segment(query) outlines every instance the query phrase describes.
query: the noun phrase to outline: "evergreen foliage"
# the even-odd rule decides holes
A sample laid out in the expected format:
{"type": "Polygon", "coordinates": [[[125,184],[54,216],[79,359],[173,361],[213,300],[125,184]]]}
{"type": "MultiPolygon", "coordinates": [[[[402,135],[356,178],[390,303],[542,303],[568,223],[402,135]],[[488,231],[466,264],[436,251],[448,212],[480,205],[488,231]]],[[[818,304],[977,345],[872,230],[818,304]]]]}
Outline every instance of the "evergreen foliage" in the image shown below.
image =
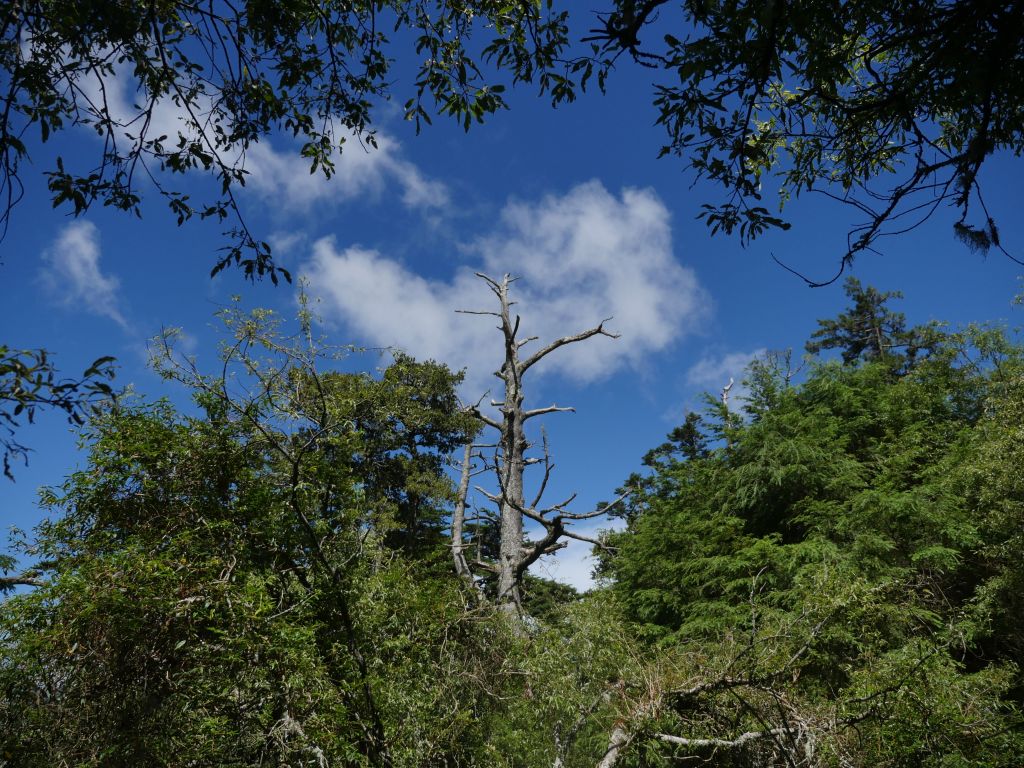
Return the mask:
{"type": "Polygon", "coordinates": [[[903,318],[884,305],[892,296],[848,282],[853,307],[815,332],[809,350],[838,350],[841,360],[814,360],[804,382],[790,385],[764,360],[751,365],[743,417],[711,400],[707,416],[687,418],[687,433],[703,422],[702,452],[682,450],[681,430],[644,460],[651,472],[639,485],[626,531],[608,537],[619,550],[601,566],[614,592],[643,634],[665,648],[720,646],[735,675],[749,682],[784,674],[792,679],[780,689],[821,718],[824,707],[834,709],[827,750],[856,755],[860,765],[1010,765],[1019,753],[1020,653],[1023,628],[1018,598],[1020,568],[1003,559],[1019,554],[1020,495],[1018,462],[1019,424],[1023,353],[998,330],[975,328],[954,334],[934,327],[905,330],[903,318]],[[977,729],[978,707],[986,709],[987,727],[977,729]],[[864,709],[864,701],[885,701],[884,707],[864,709]]]}
{"type": "Polygon", "coordinates": [[[1024,350],[997,328],[910,328],[886,303],[891,297],[850,282],[851,309],[821,326],[811,342],[838,359],[813,358],[797,383],[788,355],[770,355],[751,364],[741,411],[712,398],[643,459],[648,471],[629,478],[634,494],[619,511],[627,527],[604,537],[602,586],[585,595],[528,574],[522,584],[524,619],[499,609],[485,583],[477,589],[455,573],[446,525],[453,495],[446,457],[475,436],[479,422],[454,397],[459,374],[400,354],[378,375],[322,370],[332,353],[318,346],[304,313],[301,334],[286,337],[273,314],[228,311],[223,373],[210,378],[174,353],[170,336],[157,346],[158,370],[192,388],[195,410],[184,414],[166,403],[124,398],[94,416],[83,435],[89,461],[60,486],[43,492],[48,518],[22,547],[34,561],[29,577],[0,582],[33,587],[5,598],[0,616],[0,766],[451,766],[640,768],[692,761],[735,768],[877,766],[1014,767],[1023,751],[1021,655],[1024,651],[1024,471],[1024,350]]]}

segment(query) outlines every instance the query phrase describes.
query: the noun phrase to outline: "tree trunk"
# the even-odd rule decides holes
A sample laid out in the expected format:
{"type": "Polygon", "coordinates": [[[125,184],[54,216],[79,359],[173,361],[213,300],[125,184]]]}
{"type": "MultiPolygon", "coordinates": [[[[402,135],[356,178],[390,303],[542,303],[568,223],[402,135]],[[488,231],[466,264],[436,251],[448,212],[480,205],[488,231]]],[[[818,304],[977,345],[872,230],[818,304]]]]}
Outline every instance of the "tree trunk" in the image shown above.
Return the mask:
{"type": "Polygon", "coordinates": [[[505,403],[501,447],[503,465],[500,471],[502,478],[500,517],[501,528],[497,599],[500,606],[509,613],[518,613],[521,609],[521,597],[519,587],[519,565],[523,555],[523,510],[526,504],[524,494],[525,451],[527,447],[523,425],[522,394],[516,369],[518,361],[514,358],[505,367],[505,403]]]}
{"type": "MultiPolygon", "coordinates": [[[[615,334],[604,329],[603,322],[586,331],[557,339],[524,359],[520,359],[520,350],[538,337],[518,338],[521,317],[512,315],[509,288],[513,278],[506,274],[500,282],[478,273],[499,300],[500,311],[481,311],[459,310],[464,313],[498,317],[504,345],[504,361],[496,376],[502,380],[504,399],[492,404],[500,409],[500,420],[483,413],[476,406],[471,411],[485,424],[499,433],[494,465],[499,487],[497,495],[480,489],[498,508],[500,515],[500,539],[497,572],[497,602],[501,610],[512,616],[522,616],[520,585],[526,569],[539,558],[565,546],[564,536],[596,544],[600,543],[567,530],[565,521],[586,519],[603,514],[603,510],[580,514],[569,513],[565,508],[572,499],[545,509],[537,509],[552,467],[545,442],[544,477],[536,497],[528,504],[524,489],[524,472],[528,463],[542,461],[526,459],[527,443],[524,425],[529,419],[550,413],[574,410],[554,405],[530,410],[524,410],[523,376],[530,368],[555,350],[600,335],[617,338],[615,334]],[[524,540],[524,517],[528,517],[543,526],[547,534],[539,541],[529,544],[524,540]]],[[[453,525],[453,551],[456,561],[456,570],[461,574],[465,558],[459,559],[462,552],[461,529],[465,506],[464,498],[457,507],[453,525]]],[[[469,448],[467,448],[460,491],[463,496],[468,485],[469,448]]]]}

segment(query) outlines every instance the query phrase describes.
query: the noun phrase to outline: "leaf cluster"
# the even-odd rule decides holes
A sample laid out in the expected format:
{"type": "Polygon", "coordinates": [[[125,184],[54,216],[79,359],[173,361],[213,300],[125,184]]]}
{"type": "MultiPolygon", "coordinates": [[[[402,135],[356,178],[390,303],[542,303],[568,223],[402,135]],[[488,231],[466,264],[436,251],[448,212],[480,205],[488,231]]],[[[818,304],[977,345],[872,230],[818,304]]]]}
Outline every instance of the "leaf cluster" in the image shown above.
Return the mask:
{"type": "Polygon", "coordinates": [[[0,15],[0,66],[5,82],[0,99],[0,223],[5,231],[12,210],[23,195],[22,171],[28,161],[38,162],[46,145],[68,130],[83,128],[96,134],[102,145],[97,153],[54,154],[46,175],[53,206],[66,206],[77,216],[97,204],[141,215],[143,188],[151,183],[179,224],[195,217],[229,222],[229,239],[211,273],[237,264],[248,277],[290,278],[288,270],[275,263],[270,247],[250,230],[236,193],[247,179],[246,152],[257,143],[281,132],[295,140],[312,173],[333,176],[337,157],[350,142],[376,147],[373,122],[376,109],[393,95],[395,50],[409,49],[407,65],[417,70],[413,97],[405,103],[406,116],[420,125],[434,112],[454,118],[466,127],[505,107],[502,83],[489,81],[480,64],[489,55],[520,79],[548,66],[567,41],[563,13],[552,13],[539,4],[470,0],[466,2],[337,2],[248,0],[239,4],[162,0],[148,4],[102,0],[35,0],[13,4],[0,15]],[[214,181],[204,200],[194,200],[183,179],[192,173],[214,181]],[[482,51],[470,45],[474,32],[494,38],[482,51]]]}
{"type": "Polygon", "coordinates": [[[39,408],[52,408],[64,414],[71,424],[81,426],[90,412],[101,404],[112,400],[115,394],[110,384],[115,372],[114,358],[108,356],[97,359],[77,378],[60,377],[53,361],[45,349],[15,350],[0,344],[0,421],[3,431],[0,441],[3,451],[3,471],[6,477],[13,480],[11,460],[19,458],[27,462],[28,448],[17,441],[15,434],[22,418],[32,424],[39,408]]]}
{"type": "Polygon", "coordinates": [[[985,206],[978,173],[988,158],[1001,151],[1019,153],[1024,143],[1020,51],[1024,35],[1018,8],[1007,3],[927,0],[909,3],[753,2],[746,0],[703,1],[617,0],[594,32],[606,61],[627,53],[641,65],[656,70],[655,106],[668,138],[660,153],[682,157],[695,173],[723,189],[724,199],[703,205],[700,216],[713,232],[737,233],[745,243],[772,229],[790,228],[781,211],[789,200],[812,190],[852,206],[864,219],[851,230],[836,280],[857,254],[872,248],[879,237],[918,226],[946,202],[958,211],[953,233],[975,250],[1002,249],[997,228],[985,206]],[[677,13],[671,22],[659,17],[675,4],[677,13]]]}
{"type": "Polygon", "coordinates": [[[932,327],[906,330],[901,316],[884,307],[889,296],[850,284],[853,307],[836,320],[823,321],[812,342],[818,350],[839,349],[841,360],[814,360],[803,382],[794,385],[761,360],[751,366],[744,414],[714,401],[704,416],[690,416],[665,445],[647,455],[624,531],[607,536],[616,553],[603,555],[602,575],[640,632],[707,686],[681,704],[671,696],[649,708],[657,722],[644,725],[662,755],[667,742],[686,754],[701,754],[700,739],[721,738],[718,746],[752,764],[787,759],[788,749],[816,750],[816,760],[878,765],[941,764],[953,759],[976,765],[1004,765],[1021,735],[1019,656],[1024,629],[1019,603],[1018,530],[1021,507],[1015,440],[1024,351],[995,329],[972,328],[955,333],[932,327]],[[735,743],[713,735],[745,731],[760,735],[735,743]],[[695,742],[659,740],[655,734],[682,732],[695,742]]]}

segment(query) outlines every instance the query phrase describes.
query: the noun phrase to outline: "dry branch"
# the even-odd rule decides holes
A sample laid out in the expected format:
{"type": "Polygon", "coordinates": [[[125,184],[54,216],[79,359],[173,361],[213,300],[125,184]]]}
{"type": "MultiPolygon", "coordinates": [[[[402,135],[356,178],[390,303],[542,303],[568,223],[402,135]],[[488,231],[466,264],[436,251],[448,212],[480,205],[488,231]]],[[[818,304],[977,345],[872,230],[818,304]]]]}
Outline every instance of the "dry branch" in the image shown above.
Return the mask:
{"type": "MultiPolygon", "coordinates": [[[[544,453],[542,458],[525,456],[530,445],[526,438],[524,426],[529,419],[557,412],[575,412],[572,407],[553,405],[528,410],[524,408],[523,376],[531,367],[558,349],[600,335],[616,339],[619,335],[605,329],[606,320],[587,330],[552,341],[524,360],[519,357],[520,349],[538,337],[518,338],[522,317],[513,313],[509,289],[514,279],[506,273],[500,281],[481,273],[477,274],[499,301],[499,311],[467,310],[462,313],[499,317],[504,349],[504,362],[495,374],[503,383],[503,396],[491,404],[499,410],[500,417],[489,416],[480,410],[480,401],[467,410],[499,434],[492,464],[499,491],[495,493],[476,487],[499,510],[501,531],[498,560],[494,567],[498,575],[497,602],[505,610],[521,614],[520,585],[527,569],[539,558],[566,546],[565,538],[572,538],[600,545],[598,541],[566,530],[566,521],[589,519],[603,514],[604,510],[582,513],[569,513],[566,508],[575,498],[575,494],[559,504],[543,509],[538,508],[553,470],[546,435],[543,440],[544,453]],[[545,466],[543,478],[531,504],[527,504],[524,489],[524,473],[527,466],[541,463],[545,466]],[[524,543],[524,518],[537,522],[544,527],[544,535],[536,542],[524,543]]],[[[453,546],[457,572],[462,576],[465,557],[460,563],[461,547],[457,541],[453,546]]],[[[468,474],[464,466],[460,496],[468,489],[468,474]]],[[[465,504],[462,500],[457,509],[460,525],[465,511],[465,504]]]]}

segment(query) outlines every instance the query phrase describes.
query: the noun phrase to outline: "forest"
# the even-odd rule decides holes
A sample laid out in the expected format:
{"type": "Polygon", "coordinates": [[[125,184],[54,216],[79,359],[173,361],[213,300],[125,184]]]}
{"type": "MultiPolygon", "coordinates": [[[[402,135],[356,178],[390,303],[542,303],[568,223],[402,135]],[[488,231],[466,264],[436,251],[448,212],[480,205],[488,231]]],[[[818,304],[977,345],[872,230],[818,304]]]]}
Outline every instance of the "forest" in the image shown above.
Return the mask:
{"type": "Polygon", "coordinates": [[[1024,757],[1024,339],[1004,314],[1020,306],[1020,159],[1024,149],[1024,5],[1018,0],[601,0],[595,9],[559,0],[13,0],[0,6],[0,446],[0,768],[669,768],[1016,768],[1024,757]],[[584,563],[586,574],[558,578],[557,563],[584,563]],[[572,438],[559,429],[581,400],[572,438]]]}
{"type": "MultiPolygon", "coordinates": [[[[556,766],[1013,766],[1024,749],[1022,721],[1024,454],[1024,346],[1004,327],[907,326],[895,296],[848,279],[848,309],[820,324],[800,353],[767,353],[748,366],[744,394],[716,393],[623,475],[622,496],[588,514],[524,500],[547,481],[547,445],[503,404],[499,418],[457,399],[458,372],[399,353],[380,375],[326,370],[339,351],[319,345],[308,313],[291,323],[268,311],[224,310],[223,367],[208,374],[176,351],[173,331],[155,347],[153,366],[192,394],[194,415],[137,394],[101,411],[84,428],[88,465],[43,494],[51,515],[22,546],[32,568],[3,582],[33,587],[6,598],[0,625],[0,754],[5,765],[556,766]],[[523,563],[556,547],[576,519],[599,513],[625,522],[594,540],[600,581],[585,594],[529,573],[523,563]],[[489,509],[466,510],[466,486],[475,475],[494,475],[489,509]]],[[[521,402],[526,360],[506,362],[506,402],[521,402]]],[[[490,281],[505,328],[514,341],[519,321],[508,313],[508,281],[490,281]]],[[[590,340],[586,333],[555,341],[534,356],[590,340]]]]}

